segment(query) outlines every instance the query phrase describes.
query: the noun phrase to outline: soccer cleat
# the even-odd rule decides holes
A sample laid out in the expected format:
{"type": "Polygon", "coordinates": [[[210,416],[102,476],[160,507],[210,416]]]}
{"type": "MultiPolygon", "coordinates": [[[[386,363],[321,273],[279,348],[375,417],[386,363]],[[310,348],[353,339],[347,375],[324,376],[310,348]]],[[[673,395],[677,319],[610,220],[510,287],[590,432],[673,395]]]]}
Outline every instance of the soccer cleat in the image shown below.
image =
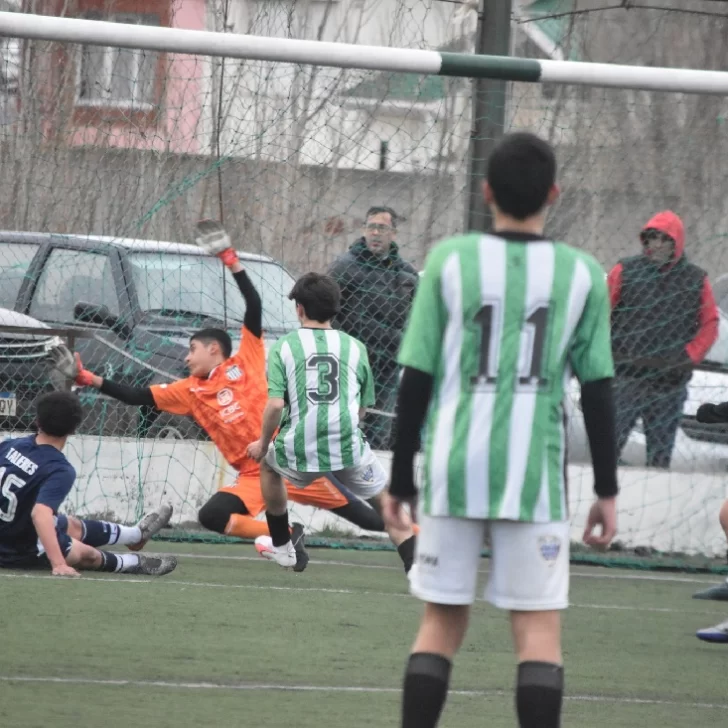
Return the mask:
{"type": "Polygon", "coordinates": [[[296,567],[297,559],[296,551],[293,544],[290,540],[282,546],[274,547],[271,536],[260,536],[255,539],[255,547],[259,554],[266,559],[274,561],[284,568],[296,567]]]}
{"type": "Polygon", "coordinates": [[[142,518],[137,525],[141,532],[143,538],[136,544],[131,544],[126,547],[132,551],[139,551],[143,549],[150,539],[169,523],[173,512],[173,507],[169,504],[163,504],[157,511],[153,511],[142,518]]]}
{"type": "Polygon", "coordinates": [[[728,620],[713,627],[697,630],[696,635],[700,640],[713,643],[728,643],[728,620]]]}
{"type": "Polygon", "coordinates": [[[307,566],[309,561],[309,557],[304,544],[304,526],[300,523],[293,523],[291,529],[291,540],[293,544],[296,555],[296,563],[293,568],[294,572],[303,572],[307,566]]]}
{"type": "Polygon", "coordinates": [[[721,584],[714,586],[702,591],[694,593],[692,599],[723,601],[728,601],[728,580],[721,584]]]}
{"type": "Polygon", "coordinates": [[[139,554],[139,565],[133,569],[126,572],[127,573],[155,576],[161,576],[171,572],[177,567],[177,558],[173,555],[165,554],[157,555],[139,554]]]}

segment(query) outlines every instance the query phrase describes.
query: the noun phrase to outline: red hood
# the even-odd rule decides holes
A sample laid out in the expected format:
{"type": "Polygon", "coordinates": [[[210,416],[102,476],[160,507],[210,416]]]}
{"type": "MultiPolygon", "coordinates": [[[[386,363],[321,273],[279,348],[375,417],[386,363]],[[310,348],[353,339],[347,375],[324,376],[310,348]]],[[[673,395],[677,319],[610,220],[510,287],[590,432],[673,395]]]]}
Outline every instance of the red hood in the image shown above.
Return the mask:
{"type": "Polygon", "coordinates": [[[653,216],[643,228],[643,231],[647,229],[656,229],[672,237],[675,241],[675,245],[674,262],[680,259],[684,252],[685,236],[683,223],[680,217],[676,214],[669,210],[660,212],[653,216]]]}

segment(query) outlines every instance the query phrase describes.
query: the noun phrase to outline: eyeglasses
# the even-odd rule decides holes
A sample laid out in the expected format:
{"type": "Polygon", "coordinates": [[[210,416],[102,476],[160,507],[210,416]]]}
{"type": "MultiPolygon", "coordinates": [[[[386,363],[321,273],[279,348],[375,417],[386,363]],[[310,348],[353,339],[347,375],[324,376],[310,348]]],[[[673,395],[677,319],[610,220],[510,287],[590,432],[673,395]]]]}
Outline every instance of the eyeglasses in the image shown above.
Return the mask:
{"type": "Polygon", "coordinates": [[[391,225],[381,224],[369,223],[365,225],[365,230],[372,232],[389,232],[394,229],[391,225]]]}

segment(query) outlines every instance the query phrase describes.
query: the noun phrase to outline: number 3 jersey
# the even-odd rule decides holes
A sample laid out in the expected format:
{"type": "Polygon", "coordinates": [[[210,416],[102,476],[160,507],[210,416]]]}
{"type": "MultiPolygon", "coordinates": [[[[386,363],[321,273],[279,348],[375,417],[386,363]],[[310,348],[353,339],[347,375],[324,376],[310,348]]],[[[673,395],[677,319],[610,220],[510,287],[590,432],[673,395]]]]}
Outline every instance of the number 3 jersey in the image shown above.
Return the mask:
{"type": "Polygon", "coordinates": [[[38,445],[34,436],[5,440],[0,445],[0,561],[3,554],[18,554],[36,552],[38,538],[32,520],[32,510],[37,503],[48,506],[56,513],[72,488],[76,475],[74,468],[60,451],[51,445],[38,445]]]}
{"type": "Polygon", "coordinates": [[[284,398],[289,409],[274,443],[277,465],[301,472],[330,472],[358,466],[364,447],[364,439],[359,426],[359,408],[374,405],[374,382],[365,346],[358,340],[338,330],[311,328],[302,328],[279,339],[270,351],[268,359],[268,393],[270,398],[284,398]]]}
{"type": "Polygon", "coordinates": [[[433,393],[428,417],[422,504],[426,515],[539,522],[559,521],[568,518],[565,475],[566,429],[563,401],[572,371],[582,383],[614,376],[610,339],[610,307],[604,271],[593,257],[566,245],[517,234],[511,239],[473,234],[443,241],[431,251],[415,299],[398,362],[433,376],[433,393]]]}

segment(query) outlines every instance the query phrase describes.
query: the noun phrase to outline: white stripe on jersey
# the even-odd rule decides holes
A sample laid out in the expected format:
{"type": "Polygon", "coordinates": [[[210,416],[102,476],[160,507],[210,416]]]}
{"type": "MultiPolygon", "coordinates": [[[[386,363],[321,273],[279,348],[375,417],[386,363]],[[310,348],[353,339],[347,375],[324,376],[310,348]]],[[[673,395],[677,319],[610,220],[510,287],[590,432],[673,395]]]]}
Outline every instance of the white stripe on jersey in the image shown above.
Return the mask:
{"type": "Polygon", "coordinates": [[[462,292],[462,283],[460,265],[460,257],[456,251],[449,256],[443,265],[441,275],[441,298],[448,310],[448,319],[443,339],[443,349],[448,355],[444,357],[444,368],[438,406],[438,413],[429,468],[429,480],[432,485],[430,514],[435,516],[448,514],[448,462],[453,443],[455,421],[461,388],[460,381],[460,357],[463,335],[462,292]]]}
{"type": "MultiPolygon", "coordinates": [[[[293,354],[287,341],[283,341],[280,352],[282,361],[285,367],[288,385],[287,390],[289,398],[289,416],[293,421],[297,421],[300,416],[300,404],[298,400],[298,390],[295,385],[296,379],[296,375],[295,370],[296,366],[293,354]]],[[[295,438],[295,428],[291,428],[285,436],[284,441],[285,453],[289,463],[296,463],[295,448],[294,444],[295,438]]]]}
{"type": "Polygon", "coordinates": [[[359,433],[359,411],[361,399],[357,374],[359,365],[361,358],[361,351],[356,341],[352,338],[349,343],[348,380],[348,391],[341,394],[347,397],[347,403],[352,423],[352,455],[355,466],[359,465],[363,449],[363,441],[359,433]]]}
{"type": "MultiPolygon", "coordinates": [[[[330,462],[333,470],[338,469],[341,465],[341,432],[340,401],[339,401],[327,407],[328,419],[328,443],[330,462]]],[[[327,351],[336,358],[341,367],[346,363],[341,362],[341,335],[339,331],[333,330],[325,330],[325,334],[327,351]]],[[[339,392],[339,397],[345,396],[343,392],[339,392]]],[[[339,376],[339,386],[341,380],[339,376]]]]}
{"type": "MultiPolygon", "coordinates": [[[[317,416],[318,408],[309,402],[304,420],[304,443],[307,468],[310,473],[319,471],[318,446],[318,437],[319,439],[317,416]]],[[[313,330],[301,328],[298,333],[304,352],[304,362],[317,351],[316,342],[313,330]]],[[[306,366],[305,374],[306,378],[306,391],[317,391],[319,384],[319,373],[317,368],[310,369],[306,366]]]]}
{"type": "MultiPolygon", "coordinates": [[[[489,471],[490,451],[489,444],[491,436],[493,409],[495,401],[495,391],[493,387],[473,392],[466,456],[465,482],[466,514],[468,518],[489,518],[489,471]]],[[[482,305],[493,302],[497,302],[493,324],[494,334],[490,339],[491,348],[489,361],[492,368],[497,371],[497,356],[505,297],[506,279],[506,244],[502,239],[491,236],[483,236],[479,242],[480,292],[482,305]]]]}
{"type": "Polygon", "coordinates": [[[565,320],[563,333],[559,351],[562,355],[571,340],[585,307],[587,298],[592,286],[591,274],[586,264],[582,260],[576,259],[567,306],[567,315],[565,320]]]}
{"type": "MultiPolygon", "coordinates": [[[[499,513],[494,517],[515,520],[520,519],[520,507],[533,432],[533,428],[538,386],[521,385],[516,378],[510,416],[510,429],[508,441],[508,457],[505,490],[499,513]]],[[[551,297],[554,276],[555,256],[554,246],[551,242],[534,243],[528,243],[526,250],[526,279],[524,321],[540,306],[548,305],[551,297]]],[[[532,359],[535,331],[527,325],[522,332],[519,351],[517,378],[522,373],[526,373],[532,359]]],[[[544,442],[544,450],[548,449],[544,442]]]]}

